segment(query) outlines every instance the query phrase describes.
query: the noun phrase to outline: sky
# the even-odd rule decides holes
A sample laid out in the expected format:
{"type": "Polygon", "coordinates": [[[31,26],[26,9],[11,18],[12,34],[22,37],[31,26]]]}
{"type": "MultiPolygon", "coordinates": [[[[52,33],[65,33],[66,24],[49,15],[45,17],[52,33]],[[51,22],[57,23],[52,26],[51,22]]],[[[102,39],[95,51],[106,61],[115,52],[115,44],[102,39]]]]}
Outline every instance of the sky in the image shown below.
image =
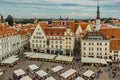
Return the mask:
{"type": "MultiPolygon", "coordinates": [[[[42,18],[59,18],[61,15],[63,19],[64,18],[69,17],[67,18],[81,19],[96,18],[96,16],[97,2],[99,1],[95,0],[0,0],[0,12],[4,17],[5,19],[9,14],[11,15],[15,18],[35,18],[33,17],[42,18]]],[[[120,20],[120,0],[99,0],[100,10],[101,19],[102,18],[106,17],[110,17],[119,18],[120,20]]]]}

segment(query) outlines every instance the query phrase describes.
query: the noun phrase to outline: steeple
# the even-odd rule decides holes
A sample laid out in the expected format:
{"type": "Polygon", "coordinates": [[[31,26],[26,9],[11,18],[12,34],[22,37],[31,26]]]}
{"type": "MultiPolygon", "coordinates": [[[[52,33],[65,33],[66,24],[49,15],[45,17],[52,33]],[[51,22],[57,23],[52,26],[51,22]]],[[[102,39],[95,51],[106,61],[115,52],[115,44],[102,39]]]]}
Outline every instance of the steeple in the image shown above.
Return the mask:
{"type": "Polygon", "coordinates": [[[97,6],[97,10],[96,23],[96,30],[99,31],[101,27],[100,14],[99,6],[99,2],[98,2],[97,6]]]}
{"type": "Polygon", "coordinates": [[[97,10],[97,15],[96,19],[100,19],[100,12],[99,7],[99,3],[98,1],[97,10]]]}

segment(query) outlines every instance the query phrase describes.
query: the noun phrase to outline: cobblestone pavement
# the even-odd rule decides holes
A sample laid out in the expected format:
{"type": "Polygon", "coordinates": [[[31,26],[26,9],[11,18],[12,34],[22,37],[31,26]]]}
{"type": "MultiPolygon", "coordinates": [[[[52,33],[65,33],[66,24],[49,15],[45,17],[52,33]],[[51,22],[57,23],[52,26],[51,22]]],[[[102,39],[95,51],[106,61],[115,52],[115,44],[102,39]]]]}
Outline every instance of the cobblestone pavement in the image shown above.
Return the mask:
{"type": "MultiPolygon", "coordinates": [[[[92,66],[81,66],[80,62],[78,61],[79,62],[75,62],[75,60],[73,65],[64,65],[60,63],[45,62],[40,61],[36,61],[26,60],[24,56],[22,55],[19,56],[20,59],[18,63],[18,64],[13,67],[4,67],[0,66],[1,69],[6,70],[5,74],[3,74],[0,78],[0,80],[8,80],[9,76],[11,78],[13,78],[13,71],[17,69],[22,68],[26,73],[26,68],[28,68],[28,65],[32,64],[36,64],[37,66],[41,66],[39,65],[43,64],[41,68],[39,68],[47,72],[47,67],[49,69],[48,74],[48,76],[51,76],[51,74],[55,79],[60,80],[60,74],[67,70],[71,68],[76,69],[81,75],[88,69],[95,71],[96,72],[99,68],[102,72],[98,78],[95,79],[98,80],[120,80],[120,77],[115,77],[113,78],[109,77],[110,71],[108,71],[108,67],[101,67],[97,68],[92,66]],[[51,73],[51,68],[54,66],[52,65],[56,66],[59,65],[63,66],[64,69],[59,73],[55,75],[52,75],[51,73]]],[[[118,71],[118,74],[120,74],[120,71],[118,71]]]]}

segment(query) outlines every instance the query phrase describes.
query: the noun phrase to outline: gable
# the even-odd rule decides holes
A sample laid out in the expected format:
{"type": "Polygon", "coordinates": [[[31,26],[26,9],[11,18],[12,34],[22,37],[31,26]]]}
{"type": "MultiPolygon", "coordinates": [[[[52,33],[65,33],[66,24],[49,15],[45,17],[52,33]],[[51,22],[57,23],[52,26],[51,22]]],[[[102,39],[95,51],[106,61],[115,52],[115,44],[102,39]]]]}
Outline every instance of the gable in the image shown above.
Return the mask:
{"type": "Polygon", "coordinates": [[[79,25],[75,33],[75,34],[79,34],[82,33],[82,29],[80,25],[79,25]]]}
{"type": "Polygon", "coordinates": [[[86,31],[92,32],[92,26],[88,25],[86,28],[86,31]]]}
{"type": "Polygon", "coordinates": [[[43,36],[44,36],[45,40],[47,39],[45,34],[42,28],[39,23],[38,23],[31,37],[30,41],[30,43],[32,39],[33,41],[34,37],[35,36],[39,35],[40,37],[40,35],[43,36]]]}

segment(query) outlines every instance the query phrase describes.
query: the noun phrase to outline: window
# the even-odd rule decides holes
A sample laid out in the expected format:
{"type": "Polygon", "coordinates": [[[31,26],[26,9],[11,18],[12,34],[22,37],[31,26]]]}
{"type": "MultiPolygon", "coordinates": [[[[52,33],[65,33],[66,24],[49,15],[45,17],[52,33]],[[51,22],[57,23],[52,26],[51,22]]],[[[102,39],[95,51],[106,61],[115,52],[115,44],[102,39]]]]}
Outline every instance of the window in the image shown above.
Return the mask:
{"type": "Polygon", "coordinates": [[[51,43],[54,43],[54,41],[51,41],[51,43]]]}
{"type": "Polygon", "coordinates": [[[45,43],[45,40],[42,42],[45,43]]]}
{"type": "Polygon", "coordinates": [[[105,51],[107,51],[107,48],[105,48],[105,51]]]}
{"type": "Polygon", "coordinates": [[[52,48],[54,48],[52,44],[51,47],[52,48]]]}
{"type": "Polygon", "coordinates": [[[58,45],[56,45],[56,48],[58,48],[58,45]]]}
{"type": "Polygon", "coordinates": [[[38,43],[38,40],[36,40],[36,43],[38,43]]]}
{"type": "Polygon", "coordinates": [[[91,50],[91,48],[88,49],[91,50]]]}
{"type": "Polygon", "coordinates": [[[60,49],[62,49],[62,45],[60,45],[60,49]]]}
{"type": "Polygon", "coordinates": [[[102,45],[102,43],[99,44],[102,45]]]}
{"type": "Polygon", "coordinates": [[[97,48],[97,52],[99,49],[100,48],[97,48]]]}
{"type": "Polygon", "coordinates": [[[96,44],[99,45],[99,43],[96,44]]]}
{"type": "Polygon", "coordinates": [[[107,46],[107,43],[104,44],[107,46]]]}
{"type": "Polygon", "coordinates": [[[84,49],[85,50],[86,50],[85,46],[84,49]]]}
{"type": "Polygon", "coordinates": [[[107,55],[107,53],[104,54],[107,55]]]}
{"type": "Polygon", "coordinates": [[[45,48],[45,45],[43,45],[43,48],[45,48]]]}
{"type": "Polygon", "coordinates": [[[71,40],[71,38],[68,39],[71,40]]]}
{"type": "Polygon", "coordinates": [[[83,44],[86,45],[86,43],[83,44]]]}
{"type": "Polygon", "coordinates": [[[88,44],[91,45],[91,43],[88,44]]]}
{"type": "Polygon", "coordinates": [[[44,36],[42,36],[42,39],[44,39],[44,36]]]}
{"type": "Polygon", "coordinates": [[[34,40],[31,41],[34,43],[34,40]]]}
{"type": "Polygon", "coordinates": [[[58,42],[59,41],[56,41],[56,45],[58,42]]]}
{"type": "Polygon", "coordinates": [[[86,55],[86,53],[83,54],[86,55]]]}
{"type": "Polygon", "coordinates": [[[62,44],[62,41],[60,41],[60,44],[62,44]]]}
{"type": "Polygon", "coordinates": [[[41,40],[38,41],[41,43],[41,40]]]}
{"type": "Polygon", "coordinates": [[[94,45],[94,43],[91,44],[94,45]]]}

